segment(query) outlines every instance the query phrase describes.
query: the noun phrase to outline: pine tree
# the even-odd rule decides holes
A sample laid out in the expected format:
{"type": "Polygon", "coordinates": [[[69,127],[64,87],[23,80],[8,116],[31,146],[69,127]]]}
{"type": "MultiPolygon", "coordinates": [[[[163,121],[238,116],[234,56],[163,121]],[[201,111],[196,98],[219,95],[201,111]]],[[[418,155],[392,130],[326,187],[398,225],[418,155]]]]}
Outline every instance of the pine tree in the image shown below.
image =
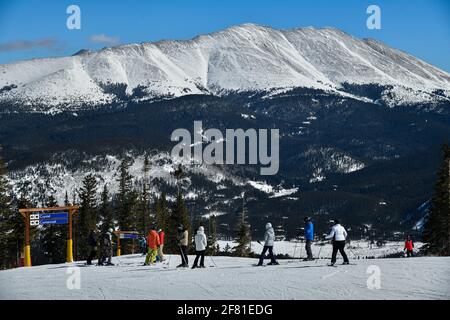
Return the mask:
{"type": "MultiPolygon", "coordinates": [[[[61,263],[65,261],[66,246],[67,232],[67,225],[46,225],[41,228],[40,237],[41,245],[43,249],[45,258],[47,259],[46,263],[61,263]]],[[[58,203],[53,195],[50,195],[45,203],[46,207],[57,207],[58,203]]]]}
{"type": "Polygon", "coordinates": [[[234,249],[234,254],[240,257],[246,257],[250,255],[251,251],[250,247],[251,241],[251,237],[250,226],[247,221],[247,211],[245,207],[245,195],[243,195],[243,203],[241,213],[239,214],[235,229],[236,233],[235,240],[238,244],[234,249]]]}
{"type": "MultiPolygon", "coordinates": [[[[169,223],[168,228],[171,232],[166,236],[167,240],[165,247],[172,252],[178,252],[177,229],[179,224],[182,224],[188,231],[191,236],[190,227],[190,223],[188,211],[182,196],[181,193],[178,193],[176,201],[173,206],[172,212],[169,219],[169,223]]],[[[189,237],[190,242],[191,237],[189,237]]]]}
{"type": "Polygon", "coordinates": [[[70,205],[69,196],[68,198],[68,193],[69,192],[65,191],[64,206],[68,206],[70,205]]]}
{"type": "Polygon", "coordinates": [[[157,198],[155,198],[155,221],[158,227],[165,231],[167,231],[169,224],[170,214],[165,193],[164,192],[157,198]]]}
{"type": "Polygon", "coordinates": [[[91,174],[88,174],[83,181],[83,185],[79,191],[80,205],[76,219],[76,226],[75,230],[76,238],[76,245],[75,250],[78,259],[85,259],[88,253],[87,242],[88,237],[91,231],[95,229],[97,222],[97,202],[96,198],[97,188],[97,182],[95,177],[91,174]]]}
{"type": "Polygon", "coordinates": [[[109,228],[113,228],[114,230],[114,223],[113,214],[111,206],[109,199],[109,191],[106,183],[101,194],[101,201],[99,209],[99,215],[102,223],[101,228],[102,233],[105,233],[109,228]]]}
{"type": "Polygon", "coordinates": [[[215,255],[218,253],[217,246],[217,219],[215,215],[213,215],[209,218],[208,223],[208,246],[207,253],[210,255],[215,255]]]}
{"type": "Polygon", "coordinates": [[[150,228],[151,221],[150,214],[150,199],[149,188],[150,190],[149,180],[150,162],[147,154],[146,156],[145,154],[143,170],[143,175],[142,188],[139,200],[139,211],[140,215],[139,220],[139,224],[137,229],[140,233],[147,234],[150,228]]]}
{"type": "Polygon", "coordinates": [[[443,160],[440,168],[438,172],[438,179],[435,186],[431,204],[430,212],[427,220],[424,226],[423,239],[426,244],[426,248],[428,253],[445,256],[450,255],[450,147],[446,142],[443,146],[443,160]]]}
{"type": "MultiPolygon", "coordinates": [[[[117,202],[118,222],[120,230],[125,231],[134,231],[137,226],[137,218],[135,212],[136,206],[137,194],[133,187],[133,180],[131,175],[129,172],[129,167],[130,165],[126,159],[123,159],[119,167],[119,176],[118,180],[119,184],[119,188],[117,196],[117,202]]],[[[129,253],[132,251],[132,247],[131,242],[126,242],[121,247],[123,253],[129,253]]]]}
{"type": "Polygon", "coordinates": [[[10,188],[6,179],[6,170],[2,158],[0,158],[0,269],[13,267],[17,265],[24,242],[24,220],[21,215],[14,210],[14,206],[10,194],[10,188]]]}

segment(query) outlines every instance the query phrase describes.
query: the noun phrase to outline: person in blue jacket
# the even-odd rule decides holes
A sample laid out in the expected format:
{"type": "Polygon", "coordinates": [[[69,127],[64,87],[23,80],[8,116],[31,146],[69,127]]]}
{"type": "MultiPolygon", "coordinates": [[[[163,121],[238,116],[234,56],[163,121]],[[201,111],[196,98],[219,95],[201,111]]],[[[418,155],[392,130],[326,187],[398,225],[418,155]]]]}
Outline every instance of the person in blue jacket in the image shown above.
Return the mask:
{"type": "Polygon", "coordinates": [[[314,260],[312,253],[311,246],[314,239],[314,226],[312,222],[310,217],[306,217],[304,218],[305,226],[305,237],[306,243],[305,247],[307,255],[307,257],[303,260],[308,261],[314,260]]]}

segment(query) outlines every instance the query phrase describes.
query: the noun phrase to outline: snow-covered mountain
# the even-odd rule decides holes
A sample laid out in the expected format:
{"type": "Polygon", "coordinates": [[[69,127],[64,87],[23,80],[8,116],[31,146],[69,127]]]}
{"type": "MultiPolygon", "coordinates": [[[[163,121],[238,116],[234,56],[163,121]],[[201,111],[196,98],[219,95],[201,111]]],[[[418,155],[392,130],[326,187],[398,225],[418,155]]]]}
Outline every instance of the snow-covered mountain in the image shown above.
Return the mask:
{"type": "Polygon", "coordinates": [[[14,102],[29,106],[32,111],[34,105],[46,105],[49,111],[74,110],[82,104],[97,105],[105,104],[117,98],[116,90],[118,84],[125,95],[136,99],[149,98],[174,97],[190,94],[221,94],[228,91],[261,91],[299,87],[307,87],[339,92],[343,83],[392,85],[392,92],[385,97],[397,104],[438,99],[448,100],[450,96],[450,74],[410,55],[372,39],[359,39],[334,28],[303,28],[288,30],[280,30],[252,24],[245,24],[185,41],[163,41],[151,43],[133,44],[104,49],[95,52],[83,50],[71,57],[36,59],[0,65],[0,102],[14,102]]]}

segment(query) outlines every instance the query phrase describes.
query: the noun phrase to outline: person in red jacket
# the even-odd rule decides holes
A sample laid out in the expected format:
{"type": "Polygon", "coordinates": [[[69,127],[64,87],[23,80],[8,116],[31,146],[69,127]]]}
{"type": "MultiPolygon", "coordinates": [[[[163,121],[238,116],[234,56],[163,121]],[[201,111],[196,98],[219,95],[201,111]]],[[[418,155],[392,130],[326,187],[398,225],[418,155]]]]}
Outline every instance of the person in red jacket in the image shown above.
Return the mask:
{"type": "Polygon", "coordinates": [[[158,248],[158,254],[157,259],[162,262],[165,261],[163,250],[164,246],[164,240],[165,234],[163,230],[159,228],[158,233],[160,241],[160,244],[158,248]]]}
{"type": "Polygon", "coordinates": [[[410,235],[408,235],[407,240],[406,238],[404,250],[406,253],[407,257],[409,257],[413,256],[413,252],[414,244],[412,240],[410,235]]]}
{"type": "Polygon", "coordinates": [[[147,237],[147,241],[148,251],[144,265],[148,265],[150,261],[152,264],[156,262],[157,250],[158,246],[160,245],[160,241],[159,236],[157,232],[154,227],[152,227],[147,237]]]}

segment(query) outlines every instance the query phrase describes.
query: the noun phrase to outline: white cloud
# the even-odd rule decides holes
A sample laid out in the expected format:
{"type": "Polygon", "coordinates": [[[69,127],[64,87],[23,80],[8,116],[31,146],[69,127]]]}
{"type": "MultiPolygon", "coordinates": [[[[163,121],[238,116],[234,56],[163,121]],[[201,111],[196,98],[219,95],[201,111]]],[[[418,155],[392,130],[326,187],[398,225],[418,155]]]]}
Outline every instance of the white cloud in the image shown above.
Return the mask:
{"type": "Polygon", "coordinates": [[[92,35],[89,37],[89,41],[95,43],[99,43],[107,45],[116,45],[120,43],[120,41],[118,37],[106,36],[108,35],[103,34],[100,34],[96,35],[92,35]]]}

